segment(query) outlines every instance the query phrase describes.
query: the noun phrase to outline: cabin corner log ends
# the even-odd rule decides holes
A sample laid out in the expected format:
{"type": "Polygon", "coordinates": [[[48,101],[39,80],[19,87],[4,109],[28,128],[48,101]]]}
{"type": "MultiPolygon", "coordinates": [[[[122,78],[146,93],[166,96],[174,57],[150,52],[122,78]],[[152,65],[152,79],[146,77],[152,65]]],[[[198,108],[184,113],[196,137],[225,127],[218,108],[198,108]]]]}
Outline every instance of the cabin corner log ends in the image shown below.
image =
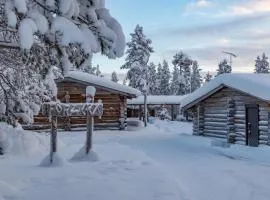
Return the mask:
{"type": "MultiPolygon", "coordinates": [[[[53,162],[53,156],[57,151],[57,117],[61,117],[82,116],[88,116],[87,121],[87,133],[89,132],[93,132],[93,125],[94,125],[92,116],[93,117],[101,117],[103,114],[103,105],[100,101],[99,103],[78,103],[72,104],[58,103],[44,103],[42,106],[42,114],[45,116],[50,118],[51,124],[51,136],[50,155],[50,159],[51,165],[53,162]]],[[[91,147],[92,146],[88,144],[88,148],[85,153],[89,153],[91,147]]]]}

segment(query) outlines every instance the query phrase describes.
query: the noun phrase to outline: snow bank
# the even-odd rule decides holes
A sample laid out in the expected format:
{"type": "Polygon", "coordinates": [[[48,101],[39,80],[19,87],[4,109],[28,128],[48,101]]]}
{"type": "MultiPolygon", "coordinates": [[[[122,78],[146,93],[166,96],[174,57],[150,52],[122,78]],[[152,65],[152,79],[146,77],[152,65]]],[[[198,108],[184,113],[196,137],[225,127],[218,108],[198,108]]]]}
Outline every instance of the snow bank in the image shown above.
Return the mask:
{"type": "Polygon", "coordinates": [[[264,100],[266,101],[270,101],[270,93],[265,91],[270,91],[270,75],[268,74],[222,74],[217,77],[204,85],[204,86],[200,88],[183,99],[181,103],[181,107],[184,107],[202,97],[206,98],[206,96],[205,95],[221,86],[227,86],[235,89],[264,100]]]}
{"type": "Polygon", "coordinates": [[[129,94],[136,96],[142,95],[141,94],[141,92],[136,89],[123,85],[122,85],[106,79],[102,77],[100,77],[79,71],[71,71],[64,77],[67,79],[72,79],[80,81],[94,85],[101,86],[112,90],[119,91],[124,93],[129,94]]]}
{"type": "Polygon", "coordinates": [[[65,161],[57,154],[59,153],[54,153],[53,156],[53,161],[51,164],[51,159],[50,154],[45,157],[41,162],[39,166],[42,167],[60,167],[64,166],[65,161]]]}
{"type": "Polygon", "coordinates": [[[0,123],[0,146],[5,154],[12,155],[29,155],[38,154],[41,152],[47,151],[49,141],[47,140],[45,136],[41,136],[40,134],[32,132],[26,131],[20,128],[14,128],[10,126],[5,123],[0,123]]]}
{"type": "Polygon", "coordinates": [[[99,161],[98,154],[92,150],[88,153],[90,154],[86,154],[85,149],[85,147],[83,147],[69,160],[73,162],[78,161],[82,161],[95,162],[99,161]]]}
{"type": "MultiPolygon", "coordinates": [[[[187,95],[179,96],[166,96],[160,95],[162,96],[154,95],[152,96],[147,96],[147,103],[150,104],[156,105],[169,104],[175,104],[180,105],[182,100],[187,97],[187,95]]],[[[127,101],[127,104],[130,105],[143,105],[144,103],[144,96],[140,96],[136,98],[134,98],[132,99],[127,101]]]]}

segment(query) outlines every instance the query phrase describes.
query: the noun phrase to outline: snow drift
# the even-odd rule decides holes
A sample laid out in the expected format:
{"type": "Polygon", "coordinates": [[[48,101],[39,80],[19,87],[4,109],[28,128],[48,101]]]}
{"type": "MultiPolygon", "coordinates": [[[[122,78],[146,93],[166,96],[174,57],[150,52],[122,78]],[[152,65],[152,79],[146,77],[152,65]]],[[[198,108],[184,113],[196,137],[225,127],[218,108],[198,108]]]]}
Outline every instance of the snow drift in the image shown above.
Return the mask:
{"type": "Polygon", "coordinates": [[[46,137],[34,132],[25,131],[21,128],[14,128],[10,126],[5,123],[0,123],[0,148],[4,154],[13,155],[31,155],[46,151],[49,146],[49,142],[46,138],[46,137]]]}

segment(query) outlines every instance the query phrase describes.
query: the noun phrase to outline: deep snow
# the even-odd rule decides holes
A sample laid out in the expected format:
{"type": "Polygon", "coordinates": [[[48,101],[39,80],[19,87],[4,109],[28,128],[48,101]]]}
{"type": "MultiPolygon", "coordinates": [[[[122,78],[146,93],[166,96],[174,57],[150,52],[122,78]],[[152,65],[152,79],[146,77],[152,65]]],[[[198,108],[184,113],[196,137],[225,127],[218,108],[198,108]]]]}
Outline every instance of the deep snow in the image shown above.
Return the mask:
{"type": "Polygon", "coordinates": [[[147,128],[129,132],[109,131],[96,132],[94,139],[94,149],[100,159],[96,162],[69,162],[70,158],[83,147],[85,135],[81,132],[63,133],[59,134],[59,154],[66,162],[62,167],[46,168],[38,166],[43,158],[49,153],[45,151],[39,152],[35,155],[21,154],[17,156],[9,155],[0,158],[0,200],[18,199],[23,200],[63,199],[68,200],[100,199],[105,200],[110,199],[124,200],[128,199],[153,200],[235,200],[268,200],[270,196],[270,148],[266,147],[253,148],[242,146],[234,145],[229,148],[220,148],[211,145],[213,139],[191,136],[191,124],[179,122],[156,121],[147,128]]]}

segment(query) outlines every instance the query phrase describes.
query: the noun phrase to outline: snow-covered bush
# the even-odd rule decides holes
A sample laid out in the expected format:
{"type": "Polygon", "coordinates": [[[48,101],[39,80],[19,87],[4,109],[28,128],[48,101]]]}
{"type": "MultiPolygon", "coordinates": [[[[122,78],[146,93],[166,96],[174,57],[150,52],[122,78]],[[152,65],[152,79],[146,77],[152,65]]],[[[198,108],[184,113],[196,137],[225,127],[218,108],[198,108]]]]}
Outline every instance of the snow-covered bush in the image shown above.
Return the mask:
{"type": "Polygon", "coordinates": [[[167,108],[165,107],[161,107],[160,111],[158,112],[158,116],[161,120],[170,119],[171,119],[171,116],[170,116],[167,108]]]}

